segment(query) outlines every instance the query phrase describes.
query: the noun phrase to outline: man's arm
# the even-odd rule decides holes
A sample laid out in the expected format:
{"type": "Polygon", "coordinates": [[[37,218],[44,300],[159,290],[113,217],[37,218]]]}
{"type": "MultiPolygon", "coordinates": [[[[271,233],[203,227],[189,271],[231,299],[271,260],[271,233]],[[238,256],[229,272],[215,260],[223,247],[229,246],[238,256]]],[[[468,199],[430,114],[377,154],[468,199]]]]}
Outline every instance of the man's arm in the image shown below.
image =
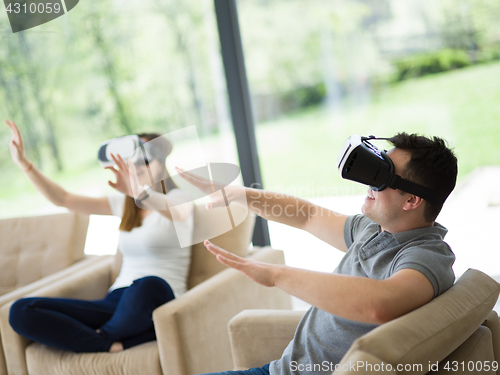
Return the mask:
{"type": "Polygon", "coordinates": [[[177,167],[175,168],[181,177],[202,191],[210,195],[211,201],[207,206],[208,209],[224,206],[233,202],[240,205],[248,206],[249,210],[265,219],[274,221],[307,231],[320,239],[342,251],[348,251],[344,239],[344,226],[347,216],[340,214],[297,197],[263,190],[237,186],[224,186],[177,167]],[[211,194],[222,190],[225,195],[224,199],[221,194],[211,194]]]}
{"type": "Polygon", "coordinates": [[[318,272],[258,262],[236,256],[205,240],[205,245],[218,259],[222,263],[238,270],[254,281],[268,287],[275,286],[296,297],[322,310],[343,318],[360,322],[382,324],[405,314],[425,304],[433,298],[434,290],[430,281],[421,272],[411,269],[404,269],[397,272],[388,279],[382,280],[318,272]]]}
{"type": "Polygon", "coordinates": [[[344,226],[347,216],[322,207],[300,198],[283,194],[249,188],[244,188],[246,193],[247,203],[250,211],[268,220],[274,221],[307,231],[313,235],[338,249],[344,252],[348,249],[345,243],[344,236],[344,226]]]}

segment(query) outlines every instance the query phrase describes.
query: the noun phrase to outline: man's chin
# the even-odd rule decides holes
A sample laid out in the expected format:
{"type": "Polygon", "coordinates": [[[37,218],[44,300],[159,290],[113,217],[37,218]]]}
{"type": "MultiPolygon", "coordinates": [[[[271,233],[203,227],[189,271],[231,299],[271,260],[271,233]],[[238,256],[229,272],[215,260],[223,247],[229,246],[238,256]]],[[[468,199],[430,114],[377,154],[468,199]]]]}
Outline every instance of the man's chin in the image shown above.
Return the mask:
{"type": "Polygon", "coordinates": [[[361,207],[361,211],[362,215],[363,215],[373,221],[374,221],[371,214],[370,215],[369,209],[368,211],[364,205],[361,207]]]}

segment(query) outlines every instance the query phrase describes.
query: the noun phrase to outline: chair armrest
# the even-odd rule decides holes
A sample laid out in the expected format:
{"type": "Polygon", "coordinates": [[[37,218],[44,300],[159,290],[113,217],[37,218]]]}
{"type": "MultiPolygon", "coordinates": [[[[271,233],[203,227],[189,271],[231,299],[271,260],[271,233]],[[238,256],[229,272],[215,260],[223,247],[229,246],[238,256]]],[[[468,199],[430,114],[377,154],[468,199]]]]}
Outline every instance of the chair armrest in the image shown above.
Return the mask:
{"type": "MultiPolygon", "coordinates": [[[[488,317],[498,298],[500,286],[496,281],[480,271],[469,269],[450,289],[419,308],[387,323],[381,325],[356,340],[341,360],[340,365],[352,363],[357,351],[369,354],[386,363],[396,365],[422,365],[424,369],[430,363],[440,362],[454,351],[467,340],[488,317]]],[[[337,372],[340,374],[355,373],[350,370],[346,372],[337,372]]]]}
{"type": "MultiPolygon", "coordinates": [[[[495,311],[491,311],[490,313],[482,325],[486,327],[491,331],[492,335],[492,340],[494,356],[496,361],[500,361],[500,321],[498,316],[495,311]]],[[[497,374],[500,374],[500,368],[497,372],[497,374]]]]}
{"type": "Polygon", "coordinates": [[[293,338],[298,324],[306,311],[278,310],[245,310],[234,317],[229,323],[228,327],[234,364],[234,370],[244,370],[255,367],[260,367],[272,361],[280,358],[285,348],[293,338]]]}
{"type": "Polygon", "coordinates": [[[21,287],[0,297],[0,307],[11,301],[21,298],[35,291],[53,283],[56,281],[69,276],[79,271],[88,267],[92,267],[110,257],[109,255],[103,256],[97,256],[91,255],[62,270],[42,278],[27,285],[21,287]]]}
{"type": "Polygon", "coordinates": [[[486,327],[481,325],[470,337],[448,356],[436,365],[436,363],[432,363],[432,375],[450,375],[451,373],[474,374],[488,374],[493,375],[497,373],[494,370],[495,366],[494,363],[495,359],[492,344],[492,332],[486,327]],[[473,362],[477,366],[476,371],[470,371],[470,367],[473,362]],[[459,363],[463,368],[457,368],[459,363]]]}
{"type": "MultiPolygon", "coordinates": [[[[19,288],[0,297],[0,307],[1,307],[8,303],[21,298],[35,291],[36,290],[46,286],[72,274],[88,267],[93,267],[96,263],[104,261],[111,256],[87,256],[82,260],[62,270],[38,280],[25,286],[19,288]]],[[[1,340],[0,341],[0,375],[7,375],[7,367],[1,340]]]]}
{"type": "MultiPolygon", "coordinates": [[[[227,370],[232,367],[233,363],[227,325],[231,318],[245,309],[265,308],[274,309],[291,309],[291,297],[277,288],[267,288],[253,282],[239,272],[233,269],[226,269],[190,290],[182,296],[161,306],[154,311],[153,315],[163,375],[185,375],[227,370]]],[[[251,258],[269,263],[284,264],[283,252],[270,249],[263,249],[255,254],[251,258]]]]}
{"type": "MultiPolygon", "coordinates": [[[[65,277],[59,279],[50,284],[29,293],[24,297],[31,297],[35,296],[46,297],[74,298],[83,299],[95,299],[102,298],[110,287],[111,266],[114,257],[107,257],[102,260],[81,269],[65,277]]],[[[0,326],[2,343],[4,350],[7,368],[9,374],[23,375],[28,375],[25,352],[26,347],[31,343],[31,341],[17,334],[11,327],[9,323],[9,315],[11,307],[15,300],[5,303],[0,309],[0,326]]]]}

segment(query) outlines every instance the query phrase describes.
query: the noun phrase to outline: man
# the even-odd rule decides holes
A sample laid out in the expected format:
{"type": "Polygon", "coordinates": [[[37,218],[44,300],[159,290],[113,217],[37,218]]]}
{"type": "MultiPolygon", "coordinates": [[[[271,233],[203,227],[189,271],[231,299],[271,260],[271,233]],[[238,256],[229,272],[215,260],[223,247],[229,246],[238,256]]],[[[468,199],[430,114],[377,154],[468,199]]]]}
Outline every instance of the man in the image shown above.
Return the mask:
{"type": "MultiPolygon", "coordinates": [[[[452,286],[455,278],[452,269],[455,256],[443,239],[447,230],[435,221],[446,198],[455,187],[457,172],[457,159],[441,138],[430,139],[420,136],[401,133],[388,140],[395,146],[384,157],[389,157],[394,167],[394,181],[405,181],[405,190],[424,191],[421,195],[441,198],[427,200],[418,195],[394,188],[370,187],[360,215],[348,216],[334,213],[299,198],[244,188],[249,209],[262,217],[305,230],[347,254],[332,274],[262,263],[238,257],[207,241],[205,245],[221,263],[239,270],[252,280],[268,287],[276,287],[313,305],[298,325],[294,338],[285,350],[281,358],[263,367],[241,372],[224,372],[219,374],[270,374],[274,375],[303,374],[325,374],[317,364],[328,363],[330,368],[339,362],[354,341],[377,326],[403,315],[423,305],[452,286]],[[290,207],[306,207],[292,212],[290,207]],[[407,187],[417,185],[417,190],[407,187]],[[312,216],[312,212],[323,212],[312,216]],[[278,206],[282,209],[271,209],[278,206]]],[[[179,169],[185,179],[207,193],[213,191],[212,183],[179,169]]],[[[223,206],[224,200],[211,201],[207,208],[223,206]]],[[[231,202],[231,188],[226,188],[226,194],[231,202]]]]}

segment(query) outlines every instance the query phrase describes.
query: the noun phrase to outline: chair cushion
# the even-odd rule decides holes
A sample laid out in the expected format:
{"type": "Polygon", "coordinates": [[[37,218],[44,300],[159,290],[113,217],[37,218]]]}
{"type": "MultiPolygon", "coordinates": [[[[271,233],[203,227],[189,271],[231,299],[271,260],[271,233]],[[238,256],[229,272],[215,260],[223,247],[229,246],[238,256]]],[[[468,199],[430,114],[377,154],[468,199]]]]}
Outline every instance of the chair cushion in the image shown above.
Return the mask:
{"type": "Polygon", "coordinates": [[[227,267],[216,260],[214,256],[207,251],[202,241],[209,238],[215,244],[239,256],[246,257],[248,252],[248,248],[252,237],[255,220],[255,215],[249,214],[247,209],[237,205],[231,204],[229,208],[236,226],[232,230],[227,207],[209,210],[200,205],[195,205],[194,218],[194,232],[193,236],[195,243],[192,247],[192,251],[191,266],[188,281],[189,290],[227,267]],[[213,237],[213,233],[222,233],[216,237],[213,237]]]}
{"type": "Polygon", "coordinates": [[[4,219],[0,220],[0,237],[2,241],[0,256],[0,295],[4,294],[63,269],[84,258],[84,248],[88,225],[89,217],[72,213],[63,213],[50,215],[27,217],[4,219]]]}
{"type": "Polygon", "coordinates": [[[37,343],[30,344],[26,350],[26,356],[28,371],[30,375],[99,375],[105,374],[110,375],[136,375],[140,374],[155,375],[162,375],[157,344],[155,340],[144,344],[133,347],[119,353],[76,353],[50,348],[44,345],[37,343]]]}
{"type": "Polygon", "coordinates": [[[500,291],[500,284],[485,274],[477,270],[469,269],[450,289],[427,304],[399,318],[378,327],[372,331],[356,340],[343,358],[341,363],[350,363],[358,350],[373,355],[386,363],[396,364],[423,364],[423,371],[415,371],[411,373],[426,373],[429,362],[434,363],[445,358],[470,337],[486,319],[496,302],[500,291]]]}

